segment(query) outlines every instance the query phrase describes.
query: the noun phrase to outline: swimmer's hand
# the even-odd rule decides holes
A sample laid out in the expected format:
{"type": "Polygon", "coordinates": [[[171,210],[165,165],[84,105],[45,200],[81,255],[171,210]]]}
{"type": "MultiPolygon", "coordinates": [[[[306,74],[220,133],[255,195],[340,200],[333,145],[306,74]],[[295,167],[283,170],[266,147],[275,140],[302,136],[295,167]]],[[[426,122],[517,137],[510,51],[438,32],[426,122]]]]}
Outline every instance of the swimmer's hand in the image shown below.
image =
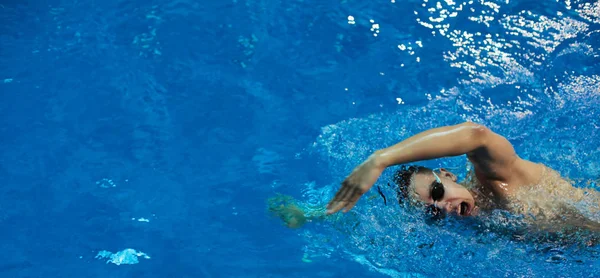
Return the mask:
{"type": "Polygon", "coordinates": [[[385,168],[380,166],[376,161],[376,156],[372,156],[354,169],[350,175],[342,182],[342,186],[327,206],[327,214],[333,214],[343,209],[343,212],[347,212],[355,206],[361,196],[371,188],[380,176],[385,168]]]}

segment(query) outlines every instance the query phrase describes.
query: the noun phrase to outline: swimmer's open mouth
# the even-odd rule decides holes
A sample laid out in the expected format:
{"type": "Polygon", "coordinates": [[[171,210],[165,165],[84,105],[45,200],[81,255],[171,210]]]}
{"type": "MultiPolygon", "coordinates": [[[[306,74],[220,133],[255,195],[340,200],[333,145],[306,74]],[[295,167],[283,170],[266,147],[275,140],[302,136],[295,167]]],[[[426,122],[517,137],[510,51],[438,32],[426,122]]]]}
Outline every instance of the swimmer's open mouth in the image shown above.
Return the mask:
{"type": "Polygon", "coordinates": [[[458,213],[462,216],[468,215],[467,214],[469,211],[469,206],[466,202],[462,202],[461,204],[460,202],[460,212],[458,213]]]}

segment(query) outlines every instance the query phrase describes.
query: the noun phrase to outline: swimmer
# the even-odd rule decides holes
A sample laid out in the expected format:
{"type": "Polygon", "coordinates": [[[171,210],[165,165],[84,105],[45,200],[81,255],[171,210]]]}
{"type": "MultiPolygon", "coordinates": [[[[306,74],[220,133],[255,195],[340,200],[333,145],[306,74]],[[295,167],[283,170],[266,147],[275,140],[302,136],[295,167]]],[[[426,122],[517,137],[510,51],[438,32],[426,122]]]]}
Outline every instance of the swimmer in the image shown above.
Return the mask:
{"type": "Polygon", "coordinates": [[[564,225],[600,231],[600,223],[585,218],[573,205],[578,202],[588,202],[596,211],[600,206],[598,192],[593,189],[586,190],[574,187],[557,172],[542,164],[519,158],[509,140],[480,124],[466,122],[461,124],[436,128],[419,133],[395,145],[376,151],[350,173],[342,183],[341,187],[326,207],[328,215],[341,211],[347,212],[353,208],[361,197],[372,187],[386,168],[392,166],[439,158],[465,155],[474,167],[469,180],[460,184],[456,175],[444,168],[432,169],[419,166],[403,166],[393,175],[397,186],[398,202],[423,205],[431,216],[438,217],[442,215],[472,216],[484,211],[498,208],[525,215],[532,215],[536,220],[545,219],[547,227],[554,227],[555,220],[560,219],[564,225]]]}

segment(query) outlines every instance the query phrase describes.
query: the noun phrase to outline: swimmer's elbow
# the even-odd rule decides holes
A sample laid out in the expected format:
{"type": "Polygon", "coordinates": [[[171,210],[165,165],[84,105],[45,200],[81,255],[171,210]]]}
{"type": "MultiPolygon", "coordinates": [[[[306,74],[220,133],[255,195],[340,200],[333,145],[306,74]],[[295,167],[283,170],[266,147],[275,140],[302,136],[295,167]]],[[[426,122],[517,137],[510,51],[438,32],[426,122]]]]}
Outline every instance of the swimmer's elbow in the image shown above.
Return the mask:
{"type": "Polygon", "coordinates": [[[489,128],[484,125],[472,122],[465,122],[459,125],[466,128],[469,130],[469,137],[471,142],[473,146],[478,147],[482,147],[486,145],[490,138],[493,133],[489,128]]]}

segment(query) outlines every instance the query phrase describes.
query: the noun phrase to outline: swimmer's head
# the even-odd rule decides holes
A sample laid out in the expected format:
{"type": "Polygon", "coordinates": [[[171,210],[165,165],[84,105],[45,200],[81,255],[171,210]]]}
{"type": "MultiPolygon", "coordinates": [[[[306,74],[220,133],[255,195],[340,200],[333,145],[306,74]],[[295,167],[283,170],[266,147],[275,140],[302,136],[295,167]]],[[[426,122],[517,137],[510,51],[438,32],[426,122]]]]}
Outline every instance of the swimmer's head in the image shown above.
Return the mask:
{"type": "Polygon", "coordinates": [[[475,201],[473,196],[469,190],[463,186],[457,183],[457,176],[443,168],[435,171],[431,169],[419,166],[403,166],[394,175],[394,181],[398,187],[397,191],[399,203],[421,204],[425,205],[427,212],[436,219],[446,214],[452,214],[464,216],[472,215],[473,210],[475,207],[475,201]]]}

